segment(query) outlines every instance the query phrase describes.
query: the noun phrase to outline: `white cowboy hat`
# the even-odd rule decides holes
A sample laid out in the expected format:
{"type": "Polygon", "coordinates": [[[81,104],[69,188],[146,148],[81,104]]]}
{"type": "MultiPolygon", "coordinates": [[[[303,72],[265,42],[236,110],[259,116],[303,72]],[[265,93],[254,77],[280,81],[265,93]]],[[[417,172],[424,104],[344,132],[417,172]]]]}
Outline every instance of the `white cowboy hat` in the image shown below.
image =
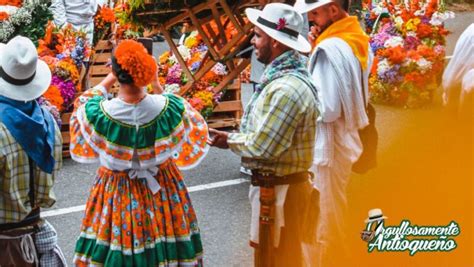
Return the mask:
{"type": "Polygon", "coordinates": [[[19,101],[29,101],[37,98],[43,94],[49,87],[51,80],[51,73],[47,64],[43,61],[38,59],[38,55],[35,46],[31,40],[22,36],[17,36],[11,40],[6,44],[0,44],[0,95],[19,101]]]}
{"type": "Polygon", "coordinates": [[[311,44],[300,34],[302,31],[304,21],[302,15],[297,12],[292,6],[279,3],[272,3],[266,5],[263,10],[264,11],[252,8],[247,8],[245,11],[247,16],[251,23],[257,26],[261,29],[273,39],[295,50],[306,53],[311,51],[311,44]]]}
{"type": "Polygon", "coordinates": [[[375,208],[377,209],[373,209],[369,210],[368,215],[369,216],[365,221],[365,223],[373,222],[378,221],[382,219],[386,219],[389,218],[385,216],[384,217],[381,209],[375,208]]]}
{"type": "Polygon", "coordinates": [[[332,0],[296,0],[294,7],[299,13],[303,14],[322,6],[327,4],[333,2],[332,0]]]}

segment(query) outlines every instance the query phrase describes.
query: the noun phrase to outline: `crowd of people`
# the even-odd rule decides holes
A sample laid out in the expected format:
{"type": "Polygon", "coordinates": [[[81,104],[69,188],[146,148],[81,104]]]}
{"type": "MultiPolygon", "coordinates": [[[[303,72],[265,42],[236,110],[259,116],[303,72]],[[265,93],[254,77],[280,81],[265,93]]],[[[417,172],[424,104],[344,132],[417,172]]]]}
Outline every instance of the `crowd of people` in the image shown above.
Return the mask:
{"type": "MultiPolygon", "coordinates": [[[[358,161],[365,148],[359,132],[371,123],[368,113],[368,77],[373,60],[368,38],[355,17],[349,15],[350,0],[298,0],[293,5],[274,3],[265,5],[262,9],[246,8],[246,17],[255,27],[251,42],[254,48],[253,58],[263,65],[254,65],[254,92],[244,112],[239,132],[227,132],[209,128],[201,115],[184,98],[171,94],[162,94],[157,79],[156,61],[139,42],[131,40],[121,41],[113,52],[110,74],[98,85],[83,92],[75,101],[70,128],[71,140],[70,151],[72,159],[81,163],[100,163],[87,201],[73,261],[76,266],[202,266],[204,257],[198,220],[181,171],[198,166],[211,146],[227,150],[241,157],[242,167],[251,173],[250,199],[251,209],[250,245],[255,249],[255,266],[351,266],[349,248],[344,247],[347,204],[346,191],[354,163],[358,161]],[[111,98],[110,89],[116,81],[121,85],[116,96],[111,98]],[[143,88],[150,84],[156,84],[156,94],[150,94],[143,88]]],[[[67,261],[57,243],[57,232],[41,215],[40,209],[52,207],[55,202],[53,186],[62,164],[62,143],[60,130],[50,114],[34,101],[45,92],[52,80],[48,65],[39,59],[32,40],[18,36],[0,47],[0,240],[0,266],[67,266],[67,261]]],[[[472,56],[473,23],[461,37],[454,56],[443,77],[446,103],[464,106],[472,96],[474,70],[472,56]],[[460,63],[470,56],[467,64],[460,63]]],[[[83,29],[91,28],[92,16],[76,16],[75,12],[94,14],[94,7],[76,5],[76,1],[53,1],[58,25],[68,22],[83,29]]]]}

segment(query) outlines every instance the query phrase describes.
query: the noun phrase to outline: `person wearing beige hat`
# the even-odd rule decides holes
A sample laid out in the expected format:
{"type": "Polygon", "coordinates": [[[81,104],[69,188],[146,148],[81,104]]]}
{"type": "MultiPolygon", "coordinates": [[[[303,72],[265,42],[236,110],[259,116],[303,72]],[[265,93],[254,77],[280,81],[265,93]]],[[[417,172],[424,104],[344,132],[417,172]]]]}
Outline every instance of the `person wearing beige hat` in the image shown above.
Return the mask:
{"type": "Polygon", "coordinates": [[[250,42],[254,45],[256,58],[266,66],[262,78],[244,112],[240,132],[230,133],[210,129],[210,133],[214,135],[208,142],[213,146],[230,150],[242,158],[242,166],[252,171],[252,183],[249,194],[252,209],[250,243],[255,249],[255,266],[304,266],[302,245],[306,238],[313,237],[307,231],[308,225],[304,219],[309,216],[308,211],[315,212],[316,208],[310,206],[317,201],[312,201],[313,193],[308,172],[313,160],[316,120],[318,114],[316,92],[306,67],[306,62],[300,54],[309,52],[311,47],[308,41],[300,34],[303,28],[303,17],[294,10],[292,6],[279,3],[273,3],[265,6],[263,10],[249,8],[245,11],[250,22],[255,25],[255,35],[250,42]]]}
{"type": "Polygon", "coordinates": [[[346,246],[346,225],[345,216],[347,208],[347,201],[346,190],[352,170],[352,166],[359,158],[363,150],[362,143],[359,136],[359,130],[365,128],[369,123],[366,108],[368,97],[368,76],[373,56],[370,50],[369,38],[362,29],[357,18],[348,14],[350,0],[297,0],[294,6],[300,13],[307,13],[310,22],[314,25],[311,29],[310,39],[313,43],[313,50],[310,57],[308,68],[315,82],[319,97],[321,115],[318,119],[314,161],[311,170],[317,175],[313,185],[320,193],[320,214],[316,231],[317,239],[312,255],[314,266],[349,266],[349,250],[346,246]]]}
{"type": "Polygon", "coordinates": [[[35,99],[41,96],[49,87],[51,80],[51,74],[47,64],[39,59],[34,45],[31,40],[18,35],[6,44],[0,44],[0,167],[0,224],[0,266],[66,266],[66,262],[62,253],[57,244],[57,235],[55,229],[45,220],[41,218],[40,208],[50,208],[55,202],[55,197],[52,189],[55,180],[62,165],[62,139],[60,129],[49,112],[39,106],[35,99]]]}

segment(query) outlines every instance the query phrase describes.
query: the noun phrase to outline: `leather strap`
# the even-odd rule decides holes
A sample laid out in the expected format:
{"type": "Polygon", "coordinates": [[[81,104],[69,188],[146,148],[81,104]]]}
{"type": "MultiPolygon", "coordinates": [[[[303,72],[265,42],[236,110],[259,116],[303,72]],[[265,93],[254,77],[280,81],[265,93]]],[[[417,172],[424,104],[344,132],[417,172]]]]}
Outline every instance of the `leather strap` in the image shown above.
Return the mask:
{"type": "Polygon", "coordinates": [[[4,231],[36,225],[40,222],[40,208],[36,207],[35,194],[35,180],[34,182],[35,177],[34,173],[35,169],[35,164],[31,157],[28,157],[30,174],[29,177],[29,190],[28,195],[30,203],[32,209],[30,213],[20,222],[0,224],[0,231],[4,231]]]}
{"type": "Polygon", "coordinates": [[[285,176],[276,176],[272,174],[263,174],[257,171],[253,170],[252,171],[251,183],[253,186],[270,187],[280,185],[292,184],[301,183],[309,180],[312,176],[312,172],[301,172],[292,174],[285,176]]]}

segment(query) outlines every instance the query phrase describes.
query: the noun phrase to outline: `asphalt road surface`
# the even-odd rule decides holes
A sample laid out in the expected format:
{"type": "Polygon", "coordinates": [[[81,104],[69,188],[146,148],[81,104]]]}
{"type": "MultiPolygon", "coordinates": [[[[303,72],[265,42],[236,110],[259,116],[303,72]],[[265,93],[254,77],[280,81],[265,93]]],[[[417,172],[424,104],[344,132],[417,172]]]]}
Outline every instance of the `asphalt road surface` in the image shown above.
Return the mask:
{"type": "MultiPolygon", "coordinates": [[[[204,261],[206,266],[252,266],[253,259],[252,251],[248,245],[248,240],[250,209],[248,201],[248,177],[239,172],[239,158],[229,152],[212,148],[203,163],[195,169],[184,173],[194,206],[196,210],[201,228],[204,251],[204,261]]],[[[97,165],[85,165],[76,163],[69,159],[65,159],[64,166],[56,182],[54,190],[56,194],[57,201],[53,208],[44,214],[55,227],[59,235],[59,244],[63,250],[69,263],[72,263],[73,253],[76,239],[79,233],[83,208],[93,181],[97,165]]],[[[409,111],[401,109],[381,106],[377,106],[378,117],[377,122],[380,134],[380,149],[382,150],[390,145],[392,141],[403,128],[403,122],[424,111],[409,111]]],[[[459,13],[454,20],[448,22],[447,26],[453,33],[448,39],[448,56],[452,53],[455,41],[463,30],[474,20],[474,13],[459,13]]],[[[246,85],[243,89],[243,100],[248,100],[252,90],[246,85]]],[[[164,43],[156,43],[155,48],[157,53],[165,48],[164,43]]],[[[358,182],[363,181],[359,177],[358,182]]]]}

